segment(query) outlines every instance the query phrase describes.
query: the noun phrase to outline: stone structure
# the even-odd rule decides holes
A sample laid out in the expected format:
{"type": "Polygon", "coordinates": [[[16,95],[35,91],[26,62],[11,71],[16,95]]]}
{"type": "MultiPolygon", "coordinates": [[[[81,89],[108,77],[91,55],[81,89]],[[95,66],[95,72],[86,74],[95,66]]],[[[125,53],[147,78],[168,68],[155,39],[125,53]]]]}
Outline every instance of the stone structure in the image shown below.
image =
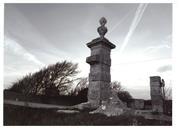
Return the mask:
{"type": "Polygon", "coordinates": [[[101,113],[106,115],[107,116],[116,116],[121,115],[125,113],[130,114],[134,113],[135,112],[130,110],[132,109],[128,108],[127,109],[127,104],[123,103],[118,97],[116,92],[112,90],[110,92],[112,93],[108,94],[110,96],[109,99],[105,100],[102,100],[100,106],[95,110],[89,113],[93,114],[96,113],[101,113]]]}
{"type": "Polygon", "coordinates": [[[120,115],[127,111],[126,106],[118,97],[116,92],[115,91],[111,89],[110,85],[111,79],[110,71],[111,61],[110,55],[111,49],[115,49],[115,45],[110,42],[110,41],[103,36],[107,33],[107,29],[105,26],[106,22],[107,22],[105,18],[103,16],[100,20],[101,25],[97,30],[100,36],[100,37],[93,40],[89,43],[87,43],[87,45],[91,50],[91,56],[87,57],[86,62],[91,65],[90,66],[89,80],[88,93],[88,102],[81,105],[80,106],[79,108],[85,108],[87,107],[95,109],[95,110],[89,113],[100,113],[104,114],[108,116],[113,116],[120,115]]]}
{"type": "Polygon", "coordinates": [[[142,99],[133,99],[133,100],[130,104],[131,108],[139,110],[140,109],[144,109],[144,100],[142,99]]]}
{"type": "Polygon", "coordinates": [[[162,95],[162,91],[161,87],[162,87],[161,77],[159,76],[154,76],[150,77],[150,88],[151,92],[150,90],[151,95],[152,107],[153,112],[156,112],[163,113],[163,108],[164,102],[163,102],[164,100],[162,95]]]}
{"type": "Polygon", "coordinates": [[[107,33],[107,29],[105,26],[106,22],[107,22],[105,18],[103,16],[99,21],[101,26],[97,28],[98,34],[99,32],[100,37],[95,39],[88,43],[87,42],[87,46],[91,49],[91,54],[90,56],[86,58],[86,62],[90,65],[89,82],[87,100],[88,98],[88,102],[82,103],[74,106],[72,107],[81,110],[87,109],[92,110],[94,110],[89,113],[100,113],[104,114],[108,116],[113,116],[120,115],[127,111],[126,106],[118,97],[116,92],[113,91],[110,86],[111,78],[110,72],[111,62],[110,54],[111,50],[115,48],[115,45],[110,42],[110,41],[103,36],[107,33]]]}
{"type": "Polygon", "coordinates": [[[105,26],[106,22],[107,22],[105,18],[103,16],[100,20],[100,23],[101,25],[97,30],[100,36],[100,37],[93,40],[89,43],[87,43],[87,45],[91,50],[91,56],[87,57],[86,62],[91,65],[90,66],[89,82],[88,93],[88,102],[92,104],[93,106],[97,107],[101,105],[102,101],[107,101],[109,98],[111,93],[110,88],[110,83],[111,79],[110,72],[111,60],[110,55],[111,49],[115,48],[115,45],[113,44],[107,39],[103,36],[106,34],[107,30],[107,29],[105,26]]]}

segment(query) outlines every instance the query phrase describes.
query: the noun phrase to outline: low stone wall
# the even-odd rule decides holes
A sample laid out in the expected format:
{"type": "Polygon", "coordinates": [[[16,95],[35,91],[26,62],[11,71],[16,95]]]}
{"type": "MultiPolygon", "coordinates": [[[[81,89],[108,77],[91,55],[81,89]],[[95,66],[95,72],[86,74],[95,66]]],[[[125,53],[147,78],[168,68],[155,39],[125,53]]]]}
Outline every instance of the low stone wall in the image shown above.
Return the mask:
{"type": "Polygon", "coordinates": [[[135,99],[134,102],[134,108],[137,109],[144,109],[144,100],[142,99],[135,99]]]}
{"type": "Polygon", "coordinates": [[[144,109],[145,106],[144,105],[145,100],[141,99],[132,99],[127,102],[127,106],[130,108],[137,109],[144,109]]]}
{"type": "Polygon", "coordinates": [[[152,105],[151,100],[145,100],[144,103],[144,110],[152,110],[152,105]]]}

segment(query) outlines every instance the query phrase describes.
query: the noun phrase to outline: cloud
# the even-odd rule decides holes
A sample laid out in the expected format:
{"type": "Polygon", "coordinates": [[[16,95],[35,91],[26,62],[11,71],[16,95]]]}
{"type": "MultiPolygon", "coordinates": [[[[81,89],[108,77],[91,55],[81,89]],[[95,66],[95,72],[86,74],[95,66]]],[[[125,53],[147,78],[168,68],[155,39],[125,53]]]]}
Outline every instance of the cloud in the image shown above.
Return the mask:
{"type": "MultiPolygon", "coordinates": [[[[172,42],[172,38],[171,35],[168,35],[164,37],[159,43],[160,44],[153,46],[155,45],[151,46],[150,46],[143,50],[145,51],[142,52],[148,53],[152,53],[157,52],[163,50],[170,50],[172,46],[171,47],[172,42]]],[[[151,43],[153,43],[152,41],[151,43]]]]}
{"type": "Polygon", "coordinates": [[[166,44],[171,45],[172,43],[172,35],[170,34],[166,36],[162,41],[163,44],[166,44]]]}
{"type": "Polygon", "coordinates": [[[161,73],[169,71],[173,70],[172,69],[172,65],[165,65],[160,67],[156,70],[161,73]]]}
{"type": "MultiPolygon", "coordinates": [[[[98,24],[98,18],[101,16],[105,16],[112,20],[110,20],[107,25],[111,27],[108,32],[110,35],[109,39],[113,40],[117,47],[112,52],[112,63],[111,72],[112,80],[116,80],[120,81],[129,88],[135,88],[132,94],[137,96],[138,99],[150,94],[145,92],[137,92],[136,89],[147,90],[149,87],[149,76],[158,74],[157,70],[160,66],[168,64],[168,61],[159,60],[151,61],[151,59],[160,58],[165,54],[171,52],[169,48],[158,47],[159,51],[156,55],[152,53],[151,56],[142,52],[144,47],[151,46],[148,50],[153,51],[155,46],[161,45],[166,43],[168,46],[168,41],[171,37],[166,38],[163,42],[160,39],[163,34],[169,34],[168,30],[171,25],[168,21],[168,14],[163,6],[165,5],[160,4],[159,8],[155,8],[156,4],[151,5],[146,12],[145,11],[147,4],[141,4],[121,4],[112,5],[112,8],[108,4],[102,8],[103,5],[99,4],[100,5],[93,5],[81,8],[78,6],[64,6],[64,8],[60,8],[60,5],[55,8],[55,5],[41,6],[41,7],[33,5],[17,5],[12,8],[6,6],[5,10],[5,34],[9,33],[8,37],[12,37],[13,40],[20,45],[20,49],[22,48],[29,54],[24,56],[24,52],[17,53],[13,50],[15,46],[11,46],[11,49],[5,49],[5,66],[4,79],[7,84],[15,79],[23,74],[34,71],[34,69],[38,70],[39,61],[41,63],[50,64],[64,59],[79,63],[79,66],[82,71],[80,76],[88,76],[89,70],[89,65],[85,63],[85,58],[91,53],[84,43],[97,36],[96,27],[98,24]],[[134,45],[128,46],[128,52],[121,54],[115,50],[120,50],[120,46],[123,45],[123,50],[131,39],[132,38],[134,45]],[[142,17],[143,22],[141,25],[142,33],[135,31],[140,22],[142,17]],[[120,14],[122,13],[124,17],[120,20],[118,20],[120,14]],[[155,13],[155,18],[149,12],[155,13]],[[156,21],[162,21],[162,24],[156,23],[156,21]],[[112,24],[117,19],[116,24],[112,26],[112,24]],[[147,33],[147,29],[151,31],[151,33],[147,33]],[[125,43],[121,43],[125,37],[125,43]],[[69,12],[69,16],[64,12],[69,12]],[[165,12],[165,16],[160,14],[165,12]],[[117,27],[122,24],[122,28],[117,27]],[[72,20],[69,19],[71,15],[72,20]],[[72,31],[73,27],[75,31],[72,31]],[[164,53],[160,50],[164,50],[164,53]],[[147,37],[144,35],[148,34],[147,37]],[[144,16],[144,11],[146,15],[144,16]],[[113,33],[112,31],[117,31],[113,33]],[[30,60],[26,58],[31,58],[30,60]]],[[[166,80],[171,79],[170,72],[162,73],[161,74],[166,76],[165,82],[166,80]]]]}
{"type": "Polygon", "coordinates": [[[4,65],[4,87],[6,88],[10,86],[11,86],[12,82],[15,81],[28,73],[33,72],[39,69],[44,66],[44,63],[37,59],[37,57],[29,52],[21,45],[16,41],[6,36],[5,35],[4,52],[5,57],[4,55],[5,60],[4,65]]]}
{"type": "Polygon", "coordinates": [[[130,88],[126,90],[129,91],[129,92],[132,96],[133,98],[140,99],[147,99],[145,100],[151,99],[150,92],[150,85],[147,85],[147,88],[141,89],[143,88],[130,88]]]}
{"type": "Polygon", "coordinates": [[[117,29],[120,24],[124,22],[123,21],[127,19],[131,12],[133,12],[133,9],[131,10],[120,19],[110,30],[107,34],[113,33],[112,32],[116,29],[117,29]]]}
{"type": "Polygon", "coordinates": [[[26,60],[34,63],[35,64],[36,64],[40,66],[44,66],[44,64],[40,61],[32,54],[30,53],[23,47],[18,43],[15,41],[5,36],[5,43],[4,47],[5,45],[5,49],[8,53],[10,51],[14,53],[14,54],[22,57],[26,60]]]}
{"type": "Polygon", "coordinates": [[[170,49],[171,47],[167,44],[160,44],[162,45],[154,46],[150,46],[145,49],[144,48],[144,52],[149,53],[150,52],[151,53],[159,51],[163,49],[170,49]]]}
{"type": "Polygon", "coordinates": [[[134,18],[127,34],[121,47],[120,50],[122,52],[128,43],[128,42],[130,39],[135,30],[142,18],[144,12],[147,6],[147,4],[139,4],[139,5],[136,11],[134,18]]]}

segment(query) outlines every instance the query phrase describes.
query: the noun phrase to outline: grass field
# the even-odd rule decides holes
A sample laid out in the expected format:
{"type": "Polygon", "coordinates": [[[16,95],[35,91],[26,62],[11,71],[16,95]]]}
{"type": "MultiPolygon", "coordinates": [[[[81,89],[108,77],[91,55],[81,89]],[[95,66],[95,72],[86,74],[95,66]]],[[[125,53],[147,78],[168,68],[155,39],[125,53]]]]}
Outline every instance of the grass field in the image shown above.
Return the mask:
{"type": "Polygon", "coordinates": [[[139,116],[123,115],[115,117],[108,117],[104,115],[98,114],[90,114],[86,111],[78,113],[72,114],[67,114],[57,113],[56,110],[50,109],[46,109],[30,108],[17,106],[11,105],[4,105],[4,125],[40,125],[72,125],[80,125],[84,126],[89,125],[172,125],[172,122],[168,122],[155,120],[147,120],[142,117],[139,116]]]}

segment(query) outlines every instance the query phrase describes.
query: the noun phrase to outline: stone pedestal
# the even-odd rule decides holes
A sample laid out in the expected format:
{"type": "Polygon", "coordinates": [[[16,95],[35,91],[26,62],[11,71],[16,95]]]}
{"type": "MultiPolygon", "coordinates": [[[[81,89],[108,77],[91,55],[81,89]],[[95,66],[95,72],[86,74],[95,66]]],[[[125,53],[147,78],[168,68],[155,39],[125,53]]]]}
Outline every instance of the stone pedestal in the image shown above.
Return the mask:
{"type": "Polygon", "coordinates": [[[111,94],[110,84],[111,80],[110,72],[111,60],[110,55],[111,49],[115,48],[115,45],[110,42],[105,38],[98,38],[93,40],[89,43],[87,43],[87,45],[91,50],[91,56],[87,57],[86,62],[90,64],[89,82],[88,93],[88,102],[92,104],[93,106],[97,107],[101,105],[102,101],[108,101],[109,98],[111,94]]]}
{"type": "Polygon", "coordinates": [[[151,95],[152,107],[153,112],[155,112],[162,113],[163,111],[163,99],[162,95],[161,82],[161,77],[159,76],[154,76],[150,77],[150,88],[151,92],[150,90],[151,95]]]}

